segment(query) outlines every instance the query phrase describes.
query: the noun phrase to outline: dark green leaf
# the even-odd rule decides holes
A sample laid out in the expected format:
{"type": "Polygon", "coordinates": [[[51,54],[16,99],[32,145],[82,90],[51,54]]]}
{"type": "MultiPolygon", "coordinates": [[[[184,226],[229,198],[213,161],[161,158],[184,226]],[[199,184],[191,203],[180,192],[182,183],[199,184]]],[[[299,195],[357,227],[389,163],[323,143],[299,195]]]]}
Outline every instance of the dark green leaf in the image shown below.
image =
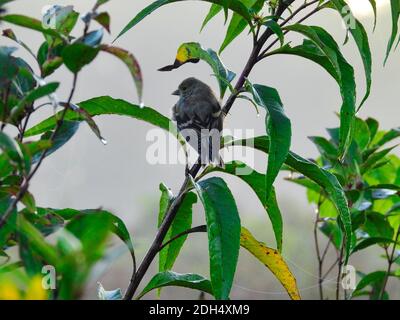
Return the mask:
{"type": "Polygon", "coordinates": [[[392,26],[392,30],[386,53],[385,64],[393,47],[393,46],[398,33],[398,23],[400,16],[400,1],[398,0],[390,0],[391,8],[392,26]]]}
{"type": "Polygon", "coordinates": [[[365,122],[367,123],[369,129],[370,137],[370,144],[373,141],[378,131],[379,125],[378,121],[372,118],[367,118],[365,122]]]}
{"type": "MultiPolygon", "coordinates": [[[[221,46],[219,50],[219,54],[238,36],[241,34],[248,24],[244,18],[240,14],[234,13],[229,24],[225,37],[221,46]]],[[[250,12],[255,13],[260,11],[265,1],[255,0],[242,0],[241,2],[247,7],[250,12]]]]}
{"type": "Polygon", "coordinates": [[[356,252],[377,244],[387,244],[396,243],[394,240],[386,238],[378,237],[372,237],[361,241],[353,248],[352,253],[352,254],[356,252]]]}
{"type": "Polygon", "coordinates": [[[33,18],[22,15],[12,14],[11,14],[9,15],[0,16],[0,20],[16,25],[34,30],[38,31],[44,34],[49,35],[53,37],[63,39],[62,35],[56,31],[52,29],[48,28],[49,29],[43,28],[41,21],[37,20],[33,18]]]}
{"type": "Polygon", "coordinates": [[[350,26],[348,26],[348,30],[352,35],[360,53],[364,66],[366,81],[366,92],[364,97],[360,104],[359,109],[367,99],[370,95],[371,85],[372,62],[371,53],[368,40],[368,36],[363,26],[352,14],[347,3],[343,0],[332,0],[331,3],[336,9],[342,17],[344,19],[345,23],[350,21],[350,26]]]}
{"type": "MultiPolygon", "coordinates": [[[[164,239],[164,244],[175,236],[191,228],[192,222],[192,208],[193,204],[197,202],[197,195],[191,192],[186,194],[180,206],[177,214],[164,239]]],[[[188,235],[182,236],[175,240],[165,247],[159,252],[159,273],[167,270],[171,270],[188,235]]],[[[164,217],[166,211],[162,210],[159,216],[159,225],[161,224],[164,217]]],[[[169,191],[163,191],[163,198],[160,202],[160,209],[163,206],[161,202],[165,199],[165,193],[169,191]]]]}
{"type": "Polygon", "coordinates": [[[326,139],[322,137],[313,136],[308,138],[317,146],[318,150],[322,156],[323,155],[326,159],[332,160],[336,160],[337,154],[337,150],[334,145],[330,144],[332,143],[326,139]]]}
{"type": "MultiPolygon", "coordinates": [[[[168,131],[173,125],[169,119],[155,110],[149,107],[140,108],[140,106],[131,104],[121,99],[114,99],[107,96],[103,96],[84,101],[78,104],[83,109],[92,117],[100,115],[112,114],[130,117],[145,121],[168,131]]],[[[37,125],[27,130],[25,137],[32,136],[54,129],[57,120],[60,116],[60,112],[54,116],[48,118],[37,125]]],[[[81,114],[69,109],[66,114],[65,119],[71,121],[83,121],[84,119],[81,114]]]]}
{"type": "Polygon", "coordinates": [[[381,238],[392,239],[394,232],[394,231],[390,224],[387,220],[387,218],[382,214],[374,212],[369,212],[366,216],[366,220],[363,229],[367,232],[370,237],[377,238],[381,238]]]}
{"type": "Polygon", "coordinates": [[[210,281],[202,276],[195,274],[181,274],[170,271],[166,271],[155,275],[148,284],[138,296],[137,299],[139,299],[152,290],[163,287],[168,286],[176,286],[190,288],[213,294],[211,285],[210,281]]]}
{"type": "Polygon", "coordinates": [[[266,124],[267,132],[270,137],[268,164],[266,176],[266,198],[268,200],[271,193],[273,184],[285,160],[290,149],[291,137],[291,124],[289,118],[285,115],[282,102],[276,89],[261,85],[257,84],[251,87],[251,93],[253,94],[255,102],[267,110],[266,124]]]}
{"type": "Polygon", "coordinates": [[[232,285],[238,259],[240,244],[240,233],[241,231],[240,220],[235,201],[225,182],[220,178],[213,177],[199,182],[195,184],[196,189],[205,209],[209,245],[210,267],[210,274],[214,297],[217,299],[228,299],[232,285]]]}
{"type": "Polygon", "coordinates": [[[355,296],[361,291],[368,286],[374,286],[378,283],[380,288],[386,276],[386,272],[382,271],[377,271],[371,273],[364,276],[357,285],[357,286],[354,292],[353,291],[353,296],[355,296]]]}
{"type": "Polygon", "coordinates": [[[221,11],[222,11],[223,7],[219,5],[215,4],[212,4],[209,11],[202,24],[200,32],[201,31],[202,31],[208,22],[214,17],[221,11]]]}
{"type": "MultiPolygon", "coordinates": [[[[343,103],[340,114],[341,123],[338,156],[341,160],[347,151],[353,139],[355,115],[356,93],[355,87],[354,70],[347,62],[341,53],[339,48],[333,37],[322,28],[315,26],[308,26],[296,24],[284,28],[287,30],[294,31],[302,34],[312,41],[319,50],[320,54],[324,55],[326,59],[320,57],[315,61],[315,48],[314,53],[310,56],[309,51],[300,55],[311,59],[325,68],[336,80],[340,86],[343,103]],[[332,64],[328,68],[328,60],[332,64]]],[[[281,48],[276,51],[280,53],[281,48]]]]}
{"type": "Polygon", "coordinates": [[[400,137],[400,127],[396,127],[398,128],[394,128],[386,132],[374,145],[375,147],[379,147],[399,137],[400,137]]]}
{"type": "Polygon", "coordinates": [[[234,162],[226,163],[224,168],[214,167],[207,170],[212,171],[219,171],[234,175],[248,184],[256,194],[269,216],[274,232],[278,251],[281,252],[282,248],[283,226],[282,216],[277,202],[274,188],[272,187],[269,199],[266,196],[266,176],[258,172],[244,163],[235,160],[234,162]]]}
{"type": "Polygon", "coordinates": [[[282,47],[284,43],[284,34],[279,24],[273,19],[268,19],[267,21],[262,24],[264,25],[270,29],[271,29],[271,31],[277,35],[282,47]]]}
{"type": "Polygon", "coordinates": [[[94,48],[90,46],[86,45],[82,43],[76,43],[66,46],[62,52],[62,57],[64,62],[67,67],[71,72],[76,73],[80,71],[83,67],[93,61],[97,55],[99,50],[98,48],[94,48]]]}
{"type": "MultiPolygon", "coordinates": [[[[47,149],[46,156],[48,156],[53,153],[60,148],[72,138],[77,131],[80,123],[77,121],[70,121],[65,119],[59,129],[55,135],[53,139],[53,143],[49,149],[47,149]]],[[[49,131],[41,136],[41,140],[47,140],[52,136],[52,131],[49,131]]],[[[33,164],[39,159],[40,155],[38,154],[32,160],[33,164]]]]}

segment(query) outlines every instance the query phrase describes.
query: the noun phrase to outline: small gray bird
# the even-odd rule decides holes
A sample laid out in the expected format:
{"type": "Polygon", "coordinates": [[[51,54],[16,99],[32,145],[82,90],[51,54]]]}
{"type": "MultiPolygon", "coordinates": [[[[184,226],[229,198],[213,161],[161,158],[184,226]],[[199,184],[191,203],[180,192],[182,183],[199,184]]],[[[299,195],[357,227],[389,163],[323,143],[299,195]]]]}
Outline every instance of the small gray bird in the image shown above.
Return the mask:
{"type": "Polygon", "coordinates": [[[221,107],[211,88],[206,84],[195,78],[191,77],[184,80],[172,94],[180,97],[178,101],[172,109],[173,119],[177,124],[178,129],[189,143],[198,153],[200,157],[202,166],[211,163],[216,165],[223,166],[223,162],[219,155],[220,139],[223,123],[223,117],[221,107]]]}

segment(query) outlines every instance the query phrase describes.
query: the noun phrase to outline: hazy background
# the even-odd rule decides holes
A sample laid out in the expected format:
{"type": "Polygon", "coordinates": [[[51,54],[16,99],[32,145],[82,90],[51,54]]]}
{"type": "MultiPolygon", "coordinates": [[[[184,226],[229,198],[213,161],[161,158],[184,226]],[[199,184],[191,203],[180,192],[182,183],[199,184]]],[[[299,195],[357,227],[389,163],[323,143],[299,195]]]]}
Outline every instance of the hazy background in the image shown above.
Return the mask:
{"type": "MultiPolygon", "coordinates": [[[[103,116],[95,119],[108,142],[107,146],[103,146],[84,123],[69,144],[47,159],[33,180],[32,189],[38,205],[59,208],[70,207],[80,209],[103,207],[115,213],[125,221],[134,240],[137,257],[140,262],[156,232],[159,196],[158,185],[162,181],[176,192],[182,182],[184,170],[183,165],[150,165],[146,160],[146,134],[152,126],[132,119],[114,116],[103,116]]],[[[198,41],[206,48],[218,49],[224,37],[223,15],[218,16],[199,34],[200,25],[210,5],[197,0],[165,6],[147,18],[114,44],[132,51],[140,63],[144,77],[144,103],[167,115],[177,98],[170,94],[184,78],[194,75],[218,90],[216,81],[206,63],[190,64],[172,72],[161,73],[156,69],[173,62],[177,48],[183,42],[198,41]]],[[[326,135],[325,128],[337,126],[338,120],[335,114],[340,108],[341,102],[338,87],[332,78],[318,66],[299,57],[280,56],[266,59],[249,76],[253,83],[261,83],[278,89],[293,127],[292,150],[306,157],[317,156],[316,149],[306,137],[312,135],[326,135]]],[[[315,250],[312,233],[314,214],[313,208],[307,202],[304,189],[283,180],[283,174],[277,180],[277,193],[284,221],[284,255],[296,277],[303,299],[317,298],[315,250]]],[[[384,69],[382,65],[390,30],[390,15],[387,7],[379,7],[378,27],[373,35],[372,10],[359,15],[370,36],[374,64],[372,95],[360,113],[361,117],[372,116],[379,120],[383,129],[399,125],[398,95],[400,74],[399,53],[393,54],[384,69]]],[[[112,56],[101,52],[94,62],[80,73],[74,103],[97,96],[108,95],[137,103],[137,97],[133,82],[125,66],[112,56]]],[[[232,292],[232,299],[288,299],[287,294],[269,271],[242,249],[232,292]]],[[[225,177],[237,201],[242,221],[258,238],[271,246],[275,246],[271,225],[264,210],[249,187],[234,177],[225,177]]],[[[206,234],[190,235],[174,268],[178,272],[194,272],[208,276],[208,259],[206,234]]],[[[109,43],[132,17],[150,2],[146,0],[112,0],[100,9],[110,12],[112,37],[106,34],[104,41],[109,43]]],[[[253,107],[244,101],[236,101],[224,126],[231,128],[255,128],[256,134],[264,134],[264,115],[257,117],[253,107]]],[[[81,13],[89,11],[95,0],[69,0],[65,1],[19,0],[7,6],[10,12],[24,14],[40,18],[42,7],[49,4],[72,5],[81,13]]],[[[107,290],[119,287],[124,291],[128,284],[132,269],[129,254],[124,254],[99,279],[107,290]]],[[[251,38],[244,34],[224,51],[221,57],[228,68],[240,74],[251,49],[251,38]]],[[[337,13],[328,11],[308,20],[309,24],[321,25],[328,29],[340,43],[344,41],[345,31],[337,13]]],[[[356,70],[359,98],[364,94],[364,74],[361,60],[354,44],[351,40],[342,50],[356,70]]],[[[351,261],[359,271],[367,272],[385,266],[384,260],[378,261],[379,250],[371,249],[365,254],[357,256],[351,261]]],[[[57,95],[65,100],[69,92],[73,75],[63,67],[48,78],[62,83],[57,95]]],[[[43,39],[39,33],[12,26],[18,37],[37,50],[43,39]]],[[[164,290],[161,298],[197,298],[199,293],[184,289],[174,288],[164,290]]],[[[194,224],[201,224],[204,220],[203,210],[198,203],[194,212],[194,224]]],[[[96,281],[90,281],[84,298],[96,298],[96,281]]],[[[265,170],[266,160],[264,155],[258,153],[255,166],[259,170],[265,170]]],[[[400,298],[399,281],[390,284],[393,298],[400,298]]],[[[334,294],[334,282],[328,282],[325,287],[328,294],[334,294]]],[[[15,45],[2,36],[1,45],[15,45]]],[[[29,57],[19,48],[18,53],[30,61],[29,57]]],[[[32,124],[40,120],[45,114],[33,118],[32,124]]],[[[80,34],[81,21],[73,34],[80,34]]],[[[358,7],[361,0],[353,0],[358,7]]],[[[336,279],[333,272],[328,279],[336,279]]],[[[98,27],[94,21],[91,28],[98,27]]],[[[155,273],[157,264],[152,266],[155,273]]]]}

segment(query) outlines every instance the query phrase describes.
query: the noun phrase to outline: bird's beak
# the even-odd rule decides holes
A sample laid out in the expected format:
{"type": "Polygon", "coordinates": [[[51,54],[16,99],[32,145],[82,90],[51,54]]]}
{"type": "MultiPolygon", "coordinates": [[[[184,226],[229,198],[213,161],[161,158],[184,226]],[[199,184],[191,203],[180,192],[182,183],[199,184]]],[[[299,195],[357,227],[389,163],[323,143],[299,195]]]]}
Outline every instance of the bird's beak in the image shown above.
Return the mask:
{"type": "Polygon", "coordinates": [[[179,96],[180,94],[180,93],[178,89],[176,90],[173,92],[172,91],[172,95],[174,95],[179,96]]]}

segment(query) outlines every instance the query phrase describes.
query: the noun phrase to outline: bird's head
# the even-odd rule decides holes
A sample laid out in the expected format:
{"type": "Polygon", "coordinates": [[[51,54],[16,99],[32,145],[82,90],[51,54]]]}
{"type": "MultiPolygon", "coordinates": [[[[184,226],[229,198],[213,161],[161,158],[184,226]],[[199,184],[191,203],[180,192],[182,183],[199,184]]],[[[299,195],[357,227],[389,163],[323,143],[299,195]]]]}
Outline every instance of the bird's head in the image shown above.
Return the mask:
{"type": "Polygon", "coordinates": [[[171,94],[179,96],[184,98],[189,96],[196,92],[206,91],[210,91],[211,90],[208,85],[197,79],[193,77],[190,77],[181,82],[177,90],[176,90],[171,94]]]}

